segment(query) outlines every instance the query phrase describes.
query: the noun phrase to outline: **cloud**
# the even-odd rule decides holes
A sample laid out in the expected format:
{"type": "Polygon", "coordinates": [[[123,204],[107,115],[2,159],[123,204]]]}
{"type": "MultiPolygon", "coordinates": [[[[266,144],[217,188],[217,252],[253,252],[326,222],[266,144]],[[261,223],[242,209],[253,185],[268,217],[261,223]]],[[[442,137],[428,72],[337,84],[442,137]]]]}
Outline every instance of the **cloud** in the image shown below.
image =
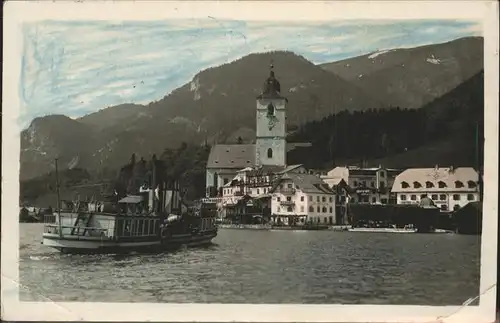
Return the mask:
{"type": "Polygon", "coordinates": [[[75,117],[113,105],[125,103],[146,103],[160,99],[176,88],[191,80],[193,76],[201,70],[232,61],[250,53],[274,50],[292,50],[317,64],[369,53],[379,50],[421,45],[448,41],[456,38],[481,34],[481,26],[474,22],[445,20],[441,21],[416,20],[396,21],[346,21],[290,23],[224,21],[208,18],[161,21],[109,23],[101,21],[83,21],[73,22],[51,21],[26,24],[23,29],[24,39],[24,49],[21,74],[20,95],[22,103],[21,120],[25,127],[34,117],[50,114],[65,114],[75,117]]]}

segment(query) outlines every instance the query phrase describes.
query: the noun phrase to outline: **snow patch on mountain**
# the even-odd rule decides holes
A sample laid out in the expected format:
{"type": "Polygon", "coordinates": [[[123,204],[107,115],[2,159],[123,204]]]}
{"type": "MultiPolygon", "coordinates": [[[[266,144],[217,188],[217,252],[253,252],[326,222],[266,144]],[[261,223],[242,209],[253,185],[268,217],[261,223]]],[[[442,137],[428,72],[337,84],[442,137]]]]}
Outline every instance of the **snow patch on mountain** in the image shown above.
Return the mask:
{"type": "Polygon", "coordinates": [[[194,92],[194,100],[196,101],[200,99],[201,99],[200,86],[200,82],[198,77],[197,77],[193,79],[193,80],[190,84],[190,91],[193,92],[194,92]]]}
{"type": "Polygon", "coordinates": [[[384,50],[380,51],[377,51],[368,56],[369,59],[373,59],[379,56],[380,55],[385,54],[392,51],[393,50],[384,50]]]}
{"type": "Polygon", "coordinates": [[[441,62],[441,60],[437,58],[433,55],[431,55],[431,57],[426,59],[427,62],[432,64],[439,65],[441,62]]]}

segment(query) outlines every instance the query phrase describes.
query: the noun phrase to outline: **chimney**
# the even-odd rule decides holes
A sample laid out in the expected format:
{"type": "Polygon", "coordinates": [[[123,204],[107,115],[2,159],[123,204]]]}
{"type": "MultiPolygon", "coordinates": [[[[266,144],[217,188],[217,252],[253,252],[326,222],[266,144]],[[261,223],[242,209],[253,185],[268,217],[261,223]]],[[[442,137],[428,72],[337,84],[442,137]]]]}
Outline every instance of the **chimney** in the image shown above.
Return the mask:
{"type": "Polygon", "coordinates": [[[435,168],[436,172],[439,168],[439,167],[436,163],[435,168]]]}

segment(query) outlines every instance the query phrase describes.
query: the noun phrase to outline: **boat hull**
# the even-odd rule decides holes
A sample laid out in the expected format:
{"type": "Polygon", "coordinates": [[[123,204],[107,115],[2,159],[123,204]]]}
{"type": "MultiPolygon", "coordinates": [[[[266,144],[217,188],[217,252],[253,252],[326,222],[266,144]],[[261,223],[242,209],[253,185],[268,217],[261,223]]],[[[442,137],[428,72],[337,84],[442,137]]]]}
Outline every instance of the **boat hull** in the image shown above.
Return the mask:
{"type": "Polygon", "coordinates": [[[121,241],[90,239],[82,239],[82,236],[78,239],[44,235],[42,243],[44,245],[58,250],[63,253],[73,254],[118,253],[147,252],[161,252],[170,250],[174,250],[185,247],[189,248],[206,246],[212,244],[212,240],[217,236],[217,232],[213,231],[194,235],[188,234],[171,237],[162,241],[158,240],[142,241],[121,241]]]}

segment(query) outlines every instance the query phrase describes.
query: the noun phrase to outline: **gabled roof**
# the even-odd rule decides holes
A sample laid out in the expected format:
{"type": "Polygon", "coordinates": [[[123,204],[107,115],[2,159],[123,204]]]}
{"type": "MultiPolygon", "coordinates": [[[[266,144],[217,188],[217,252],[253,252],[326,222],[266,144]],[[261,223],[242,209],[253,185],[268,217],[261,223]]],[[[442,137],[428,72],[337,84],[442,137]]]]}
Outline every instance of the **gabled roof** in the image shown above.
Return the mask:
{"type": "Polygon", "coordinates": [[[249,166],[253,166],[255,162],[255,144],[225,144],[223,145],[216,145],[212,147],[209,156],[207,163],[207,168],[224,168],[241,169],[245,168],[249,166]]]}
{"type": "Polygon", "coordinates": [[[317,176],[309,174],[302,174],[290,172],[285,174],[281,176],[281,181],[286,180],[290,180],[302,191],[306,193],[323,194],[336,194],[322,179],[317,176]]]}
{"type": "MultiPolygon", "coordinates": [[[[207,162],[207,168],[217,168],[242,169],[255,166],[255,144],[219,144],[212,147],[207,162]]],[[[310,147],[311,143],[286,143],[286,151],[289,152],[298,147],[310,147]]],[[[269,167],[275,167],[274,165],[269,167]]]]}

